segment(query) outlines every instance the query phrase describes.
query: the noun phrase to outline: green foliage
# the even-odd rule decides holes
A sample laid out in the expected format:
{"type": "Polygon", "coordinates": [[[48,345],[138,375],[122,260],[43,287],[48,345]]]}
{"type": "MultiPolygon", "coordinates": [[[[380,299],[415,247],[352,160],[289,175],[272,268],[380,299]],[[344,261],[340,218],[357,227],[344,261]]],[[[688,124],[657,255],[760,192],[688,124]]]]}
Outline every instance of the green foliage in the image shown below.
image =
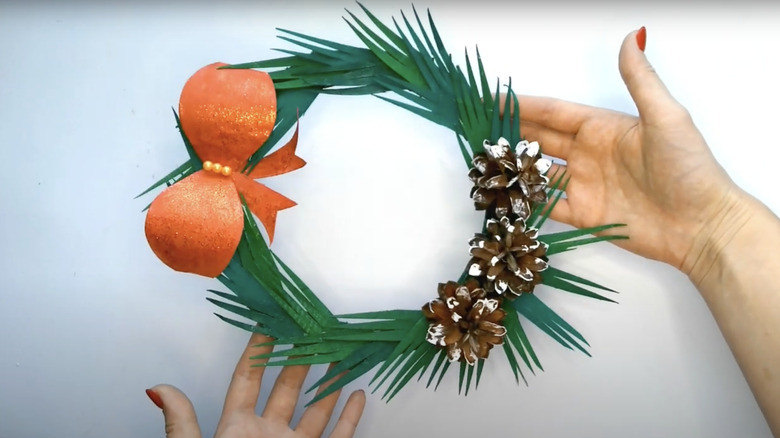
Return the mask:
{"type": "Polygon", "coordinates": [[[256,166],[258,162],[268,154],[274,146],[276,146],[284,135],[292,129],[299,117],[305,113],[314,101],[318,94],[318,89],[314,87],[289,90],[277,90],[277,114],[274,128],[270,136],[262,146],[249,158],[248,163],[244,171],[248,173],[256,166]]]}
{"type": "MultiPolygon", "coordinates": [[[[190,142],[182,129],[178,115],[174,109],[172,109],[176,123],[176,127],[179,131],[188,154],[188,160],[184,163],[162,178],[157,181],[136,197],[136,199],[141,197],[149,193],[155,189],[163,185],[170,186],[194,173],[202,168],[202,162],[197,156],[190,142]]],[[[149,205],[144,208],[144,211],[148,209],[149,205]]]]}
{"type": "MultiPolygon", "coordinates": [[[[223,67],[267,69],[277,89],[277,120],[271,136],[250,158],[244,172],[248,172],[279,143],[320,94],[349,95],[373,95],[453,131],[461,153],[468,166],[474,153],[483,152],[483,142],[505,137],[513,147],[522,139],[519,127],[520,106],[510,80],[504,89],[498,80],[492,92],[478,49],[475,69],[467,51],[465,71],[454,63],[429,12],[426,27],[415,9],[412,22],[402,13],[400,23],[394,19],[391,29],[359,3],[368,20],[361,20],[350,12],[346,21],[365,47],[350,46],[283,29],[280,39],[297,46],[298,50],[280,49],[284,57],[223,67]],[[503,91],[507,95],[503,105],[496,97],[503,91]]],[[[267,245],[250,211],[244,206],[244,232],[235,257],[217,280],[230,292],[211,290],[210,303],[244,321],[217,313],[218,318],[241,329],[267,335],[277,351],[252,357],[258,366],[338,363],[308,390],[318,390],[311,404],[376,369],[370,383],[388,402],[416,376],[418,381],[427,375],[427,386],[437,388],[451,365],[444,350],[425,341],[428,324],[420,310],[385,310],[335,316],[307,285],[267,245]]],[[[504,300],[506,336],[502,346],[517,383],[527,380],[524,371],[544,370],[523,327],[530,322],[564,347],[588,354],[583,336],[532,293],[513,300],[504,300]]],[[[618,224],[568,231],[539,236],[549,247],[549,256],[593,243],[626,237],[609,233],[618,224]]],[[[615,291],[552,266],[543,272],[543,285],[596,300],[615,302],[607,296],[615,291]]],[[[544,225],[554,205],[562,198],[568,182],[565,171],[550,175],[550,207],[538,206],[527,222],[538,229],[544,225]]],[[[174,114],[190,159],[147,189],[143,195],[160,186],[173,184],[203,167],[174,114]]],[[[464,394],[479,384],[485,364],[482,359],[473,367],[460,362],[458,392],[464,394]]]]}

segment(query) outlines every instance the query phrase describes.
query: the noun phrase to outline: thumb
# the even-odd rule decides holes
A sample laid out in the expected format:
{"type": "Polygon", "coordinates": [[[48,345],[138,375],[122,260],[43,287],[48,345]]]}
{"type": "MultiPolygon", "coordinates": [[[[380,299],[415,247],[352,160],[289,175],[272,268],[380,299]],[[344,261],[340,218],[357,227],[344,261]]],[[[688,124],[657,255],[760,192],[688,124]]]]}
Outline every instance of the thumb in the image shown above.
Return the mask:
{"type": "Polygon", "coordinates": [[[671,95],[644,54],[644,49],[646,38],[646,31],[644,27],[628,34],[623,41],[619,55],[619,68],[621,76],[630,94],[636,105],[641,119],[652,123],[669,114],[672,110],[682,108],[671,95]]]}
{"type": "Polygon", "coordinates": [[[185,394],[178,389],[170,385],[159,385],[147,390],[147,394],[157,406],[162,409],[165,421],[166,438],[201,438],[201,434],[194,409],[192,404],[185,394]]]}

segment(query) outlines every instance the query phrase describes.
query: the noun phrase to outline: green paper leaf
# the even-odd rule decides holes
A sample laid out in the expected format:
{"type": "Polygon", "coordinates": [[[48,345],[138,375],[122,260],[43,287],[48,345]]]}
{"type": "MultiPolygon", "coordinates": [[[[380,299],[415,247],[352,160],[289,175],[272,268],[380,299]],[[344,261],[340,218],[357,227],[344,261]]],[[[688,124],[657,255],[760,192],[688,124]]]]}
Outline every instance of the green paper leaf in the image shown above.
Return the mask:
{"type": "Polygon", "coordinates": [[[253,360],[267,359],[281,357],[303,357],[317,355],[332,354],[353,348],[361,344],[350,342],[329,342],[327,343],[320,343],[301,346],[295,346],[291,348],[283,350],[269,352],[269,353],[254,355],[249,358],[253,360]]]}
{"type": "Polygon", "coordinates": [[[260,160],[267,155],[272,148],[276,145],[287,132],[291,130],[298,120],[299,116],[303,116],[316,98],[318,94],[312,89],[305,88],[296,90],[285,90],[277,91],[277,112],[276,123],[270,137],[266,141],[249,159],[246,168],[244,169],[245,173],[251,172],[260,160]]]}
{"type": "Polygon", "coordinates": [[[509,141],[513,151],[516,145],[511,141],[511,137],[510,133],[512,128],[512,118],[510,114],[511,110],[511,105],[512,101],[511,97],[513,93],[512,88],[512,81],[510,77],[507,89],[507,96],[505,100],[501,131],[501,137],[503,137],[509,141]]]}
{"type": "Polygon", "coordinates": [[[219,319],[229,324],[239,328],[246,331],[263,334],[267,336],[273,336],[274,330],[272,327],[247,324],[230,318],[228,318],[216,313],[213,314],[219,318],[219,319]]]}
{"type": "MultiPolygon", "coordinates": [[[[496,98],[493,103],[492,117],[491,124],[491,129],[490,142],[495,145],[499,137],[503,134],[501,132],[502,121],[500,107],[500,99],[496,98]]],[[[497,78],[496,82],[495,95],[498,96],[500,92],[500,82],[497,78]]]]}
{"type": "Polygon", "coordinates": [[[611,224],[588,228],[578,229],[542,235],[538,239],[544,243],[551,244],[578,238],[587,235],[592,235],[613,228],[625,226],[624,224],[611,224]]]}
{"type": "Polygon", "coordinates": [[[426,342],[422,342],[418,346],[404,363],[387,389],[383,396],[389,402],[411,379],[415,374],[432,361],[436,351],[435,347],[426,342]]]}
{"type": "MultiPolygon", "coordinates": [[[[306,406],[307,407],[345,386],[368,372],[381,362],[392,347],[386,344],[381,344],[383,348],[379,348],[356,365],[351,367],[348,372],[330,385],[326,387],[309,402],[306,406]]],[[[350,358],[348,357],[341,362],[345,362],[350,358]]],[[[338,367],[340,363],[335,366],[338,367]]]]}
{"type": "Polygon", "coordinates": [[[478,389],[484,367],[485,360],[481,359],[477,362],[476,368],[477,367],[476,381],[475,384],[475,390],[478,389]]]}
{"type": "Polygon", "coordinates": [[[414,43],[407,38],[398,24],[394,19],[393,21],[405,49],[417,66],[425,81],[432,91],[437,93],[441,92],[442,86],[440,82],[442,79],[441,75],[437,75],[437,67],[433,60],[423,47],[419,39],[413,31],[411,33],[414,43]]]}
{"type": "Polygon", "coordinates": [[[312,314],[320,325],[326,325],[337,321],[330,310],[327,307],[301,279],[277,256],[272,251],[271,253],[275,260],[282,268],[287,277],[291,279],[293,284],[291,286],[295,287],[299,293],[297,294],[298,300],[304,304],[310,314],[312,314]]]}
{"type": "Polygon", "coordinates": [[[433,388],[435,392],[438,388],[444,376],[448,370],[452,362],[448,361],[445,361],[444,365],[441,370],[440,374],[435,387],[433,388]]]}
{"type": "Polygon", "coordinates": [[[412,83],[416,84],[420,84],[424,83],[423,78],[416,72],[394,58],[380,47],[372,42],[368,37],[357,29],[354,25],[347,21],[347,23],[350,27],[372,53],[399,76],[412,83]]]}
{"type": "Polygon", "coordinates": [[[446,351],[441,348],[437,354],[437,359],[431,372],[428,380],[426,386],[426,388],[430,387],[431,383],[444,362],[447,358],[446,351]]]}
{"type": "Polygon", "coordinates": [[[305,392],[308,393],[344,372],[353,368],[372,356],[378,355],[385,357],[393,350],[393,343],[375,342],[375,343],[355,344],[359,347],[353,349],[352,353],[342,361],[335,365],[328,371],[305,392]]]}
{"type": "Polygon", "coordinates": [[[180,132],[181,137],[189,156],[190,160],[193,164],[195,168],[202,168],[202,163],[200,159],[197,155],[191,143],[188,139],[181,126],[180,118],[176,112],[175,109],[171,108],[173,112],[175,119],[177,128],[180,132]]]}
{"type": "MultiPolygon", "coordinates": [[[[531,373],[535,374],[534,368],[531,363],[531,360],[541,371],[543,369],[537,356],[526,334],[518,317],[518,313],[513,304],[505,301],[502,306],[507,313],[504,323],[507,330],[505,338],[506,343],[513,347],[531,373]]],[[[527,382],[520,368],[518,367],[519,374],[527,385],[527,382]]],[[[511,349],[506,353],[514,355],[511,349]]]]}
{"type": "Polygon", "coordinates": [[[477,46],[476,50],[479,73],[481,85],[481,91],[483,103],[482,107],[486,111],[488,111],[487,117],[492,118],[493,97],[491,93],[490,85],[487,80],[487,76],[485,70],[480,54],[478,47],[477,46]]]}
{"type": "Polygon", "coordinates": [[[254,367],[282,367],[302,365],[310,365],[327,364],[341,361],[347,357],[350,351],[339,351],[330,354],[314,355],[297,358],[292,358],[284,360],[271,361],[262,363],[258,363],[251,365],[254,367]]]}
{"type": "Polygon", "coordinates": [[[340,328],[340,329],[349,331],[352,330],[375,331],[379,330],[388,331],[406,331],[413,322],[413,321],[405,319],[399,319],[395,320],[386,320],[365,322],[353,323],[348,323],[340,321],[334,325],[340,328]]]}
{"type": "Polygon", "coordinates": [[[581,283],[582,284],[602,290],[614,293],[618,292],[614,290],[601,285],[594,282],[578,276],[561,270],[557,268],[551,266],[545,271],[545,275],[550,275],[567,280],[571,282],[581,283]]]}
{"type": "Polygon", "coordinates": [[[475,368],[475,365],[469,365],[471,366],[467,366],[466,378],[466,382],[464,396],[467,396],[469,392],[472,382],[474,372],[475,368]]]}
{"type": "MultiPolygon", "coordinates": [[[[399,49],[404,47],[404,42],[402,38],[398,35],[397,35],[387,26],[372,13],[361,3],[357,2],[358,5],[377,28],[399,49]]],[[[350,14],[354,19],[354,15],[350,14]]]]}
{"type": "Polygon", "coordinates": [[[527,383],[521,371],[517,360],[511,346],[508,342],[501,344],[506,356],[509,363],[514,376],[517,383],[519,384],[519,380],[520,376],[523,376],[523,381],[527,383]]]}
{"type": "Polygon", "coordinates": [[[424,341],[428,324],[421,311],[418,315],[418,319],[408,332],[406,336],[389,355],[385,362],[370,382],[372,383],[385,373],[385,377],[379,382],[380,387],[384,381],[394,370],[400,363],[398,359],[402,359],[403,354],[414,349],[424,341]]]}
{"type": "Polygon", "coordinates": [[[538,229],[542,227],[549,217],[555,206],[564,194],[570,180],[567,177],[558,191],[557,187],[564,179],[567,173],[566,171],[563,171],[558,180],[556,184],[556,190],[557,192],[554,197],[553,200],[549,205],[544,211],[544,212],[539,218],[534,227],[538,229]]]}
{"type": "Polygon", "coordinates": [[[609,302],[616,303],[616,301],[586,289],[580,286],[557,277],[544,278],[542,283],[550,287],[583,296],[609,302]]]}
{"type": "Polygon", "coordinates": [[[574,249],[580,246],[583,246],[601,242],[617,240],[627,240],[628,236],[616,235],[608,235],[606,236],[598,236],[589,238],[581,239],[574,241],[562,242],[550,245],[550,247],[547,252],[548,255],[552,255],[574,249]]]}
{"type": "Polygon", "coordinates": [[[589,345],[581,334],[548,307],[534,294],[524,294],[511,302],[517,311],[535,325],[567,349],[575,348],[590,356],[588,352],[581,344],[589,345]]]}
{"type": "MultiPolygon", "coordinates": [[[[436,71],[440,72],[442,76],[440,80],[446,81],[452,68],[444,61],[447,56],[446,50],[443,52],[434,47],[417,12],[416,8],[412,6],[416,22],[426,46],[429,56],[431,56],[438,67],[436,71]]],[[[414,29],[410,24],[403,12],[402,13],[402,17],[413,38],[422,51],[422,42],[417,38],[414,29]]]]}
{"type": "MultiPolygon", "coordinates": [[[[399,48],[403,47],[399,38],[390,29],[383,25],[380,31],[384,33],[385,38],[389,38],[392,42],[388,42],[357,18],[354,14],[347,10],[347,12],[353,20],[361,29],[366,37],[374,41],[381,52],[386,55],[397,63],[405,74],[398,74],[411,83],[422,83],[422,78],[416,75],[415,79],[420,79],[420,82],[407,78],[408,72],[413,76],[415,72],[409,68],[409,58],[407,54],[401,52],[399,48]]],[[[353,27],[353,29],[356,33],[360,32],[353,27]]],[[[387,62],[384,63],[392,68],[387,62]]],[[[352,26],[346,19],[348,25],[352,26]]],[[[371,50],[367,43],[367,46],[371,50]]]]}
{"type": "Polygon", "coordinates": [[[336,315],[340,319],[372,320],[392,320],[403,319],[416,321],[422,319],[422,314],[421,310],[385,310],[381,311],[367,312],[336,315]]]}
{"type": "Polygon", "coordinates": [[[191,160],[189,160],[184,163],[162,178],[157,181],[141,193],[134,198],[137,199],[147,194],[158,187],[165,185],[170,186],[195,172],[197,168],[195,163],[191,160]]]}
{"type": "Polygon", "coordinates": [[[468,366],[465,362],[460,362],[459,365],[459,375],[458,392],[459,396],[462,392],[465,378],[466,370],[468,366]]]}

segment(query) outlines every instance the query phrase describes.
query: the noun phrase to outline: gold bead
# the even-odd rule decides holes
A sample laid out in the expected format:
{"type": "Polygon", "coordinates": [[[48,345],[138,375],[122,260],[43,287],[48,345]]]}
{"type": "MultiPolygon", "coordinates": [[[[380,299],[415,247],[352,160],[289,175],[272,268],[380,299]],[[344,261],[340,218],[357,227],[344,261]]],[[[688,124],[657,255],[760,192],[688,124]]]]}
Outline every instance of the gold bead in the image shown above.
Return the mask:
{"type": "Polygon", "coordinates": [[[222,165],[218,163],[214,163],[213,166],[213,171],[216,173],[221,173],[222,167],[222,165]]]}
{"type": "Polygon", "coordinates": [[[210,161],[207,161],[203,162],[203,169],[207,171],[211,171],[213,167],[213,163],[210,161]]]}
{"type": "Polygon", "coordinates": [[[231,167],[227,166],[223,166],[221,172],[224,176],[228,176],[231,175],[232,171],[231,167]]]}

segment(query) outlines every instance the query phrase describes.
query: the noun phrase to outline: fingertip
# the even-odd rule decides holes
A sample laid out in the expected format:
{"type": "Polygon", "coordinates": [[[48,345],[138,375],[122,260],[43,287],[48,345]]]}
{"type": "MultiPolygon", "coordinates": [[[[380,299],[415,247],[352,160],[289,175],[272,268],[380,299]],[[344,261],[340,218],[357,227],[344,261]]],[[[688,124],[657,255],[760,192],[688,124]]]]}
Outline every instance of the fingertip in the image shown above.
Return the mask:
{"type": "Polygon", "coordinates": [[[635,71],[635,67],[647,62],[644,50],[646,43],[646,29],[643,27],[632,31],[625,36],[619,52],[619,69],[624,82],[630,86],[631,76],[635,71]]]}
{"type": "Polygon", "coordinates": [[[200,431],[194,407],[188,397],[180,390],[172,385],[164,384],[160,384],[147,389],[147,395],[151,394],[155,394],[159,400],[160,404],[150,395],[151,400],[161,408],[165,419],[166,429],[168,436],[176,438],[181,437],[200,437],[200,431]]]}
{"type": "Polygon", "coordinates": [[[146,390],[147,394],[158,407],[163,410],[164,413],[171,411],[172,412],[181,412],[189,410],[194,411],[192,404],[187,396],[180,390],[174,386],[166,384],[159,384],[146,390]]]}
{"type": "Polygon", "coordinates": [[[342,417],[357,424],[361,417],[366,404],[367,397],[366,399],[365,391],[361,390],[357,390],[350,394],[349,398],[348,398],[342,413],[342,417]]]}
{"type": "Polygon", "coordinates": [[[331,436],[333,438],[352,437],[361,419],[366,403],[366,396],[364,390],[358,390],[351,393],[344,407],[331,436]]]}
{"type": "Polygon", "coordinates": [[[636,30],[635,38],[636,36],[637,45],[640,51],[644,52],[646,47],[646,42],[647,34],[646,29],[643,25],[637,32],[636,30]]]}
{"type": "Polygon", "coordinates": [[[150,400],[160,409],[162,410],[164,406],[163,402],[160,396],[157,392],[152,389],[146,389],[145,391],[150,400]]]}
{"type": "Polygon", "coordinates": [[[365,391],[361,389],[361,390],[354,391],[349,397],[347,401],[348,404],[351,400],[351,402],[362,405],[365,405],[366,401],[366,398],[365,391]]]}
{"type": "Polygon", "coordinates": [[[640,117],[644,120],[653,120],[664,117],[671,110],[675,109],[679,105],[671,95],[663,82],[649,61],[644,52],[647,37],[646,28],[642,27],[627,34],[620,48],[618,64],[621,77],[637,107],[640,117]]]}

